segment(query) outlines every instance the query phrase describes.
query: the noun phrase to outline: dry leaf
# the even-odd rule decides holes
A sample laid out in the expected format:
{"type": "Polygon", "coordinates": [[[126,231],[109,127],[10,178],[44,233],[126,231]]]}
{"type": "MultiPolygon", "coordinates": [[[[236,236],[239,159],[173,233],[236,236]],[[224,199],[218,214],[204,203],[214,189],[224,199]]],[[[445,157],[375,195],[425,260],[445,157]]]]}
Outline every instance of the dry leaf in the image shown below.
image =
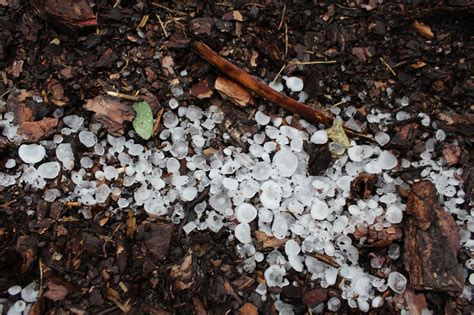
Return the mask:
{"type": "Polygon", "coordinates": [[[257,307],[250,303],[245,303],[239,310],[239,315],[258,315],[258,312],[257,307]]]}
{"type": "Polygon", "coordinates": [[[416,19],[413,23],[413,27],[423,36],[426,38],[431,39],[435,36],[434,35],[429,26],[426,25],[421,22],[418,22],[416,19]]]}
{"type": "Polygon", "coordinates": [[[343,128],[342,124],[338,119],[334,119],[332,127],[326,130],[328,137],[334,141],[335,142],[341,145],[346,149],[350,147],[350,142],[343,128]]]}
{"type": "Polygon", "coordinates": [[[237,83],[231,80],[221,77],[216,79],[214,87],[224,96],[228,97],[232,101],[237,105],[243,107],[247,106],[249,104],[253,104],[253,100],[249,92],[237,83]]]}
{"type": "Polygon", "coordinates": [[[96,96],[95,98],[87,100],[87,101],[84,107],[88,110],[96,113],[95,117],[98,121],[102,122],[108,131],[113,134],[119,134],[123,133],[123,121],[132,121],[134,117],[134,113],[132,108],[113,99],[101,96],[96,96]]]}
{"type": "Polygon", "coordinates": [[[416,62],[415,63],[410,65],[410,67],[414,69],[418,69],[423,67],[427,65],[426,63],[420,60],[416,62]]]}
{"type": "Polygon", "coordinates": [[[24,142],[31,143],[35,143],[44,138],[54,133],[56,128],[58,124],[58,118],[46,118],[41,120],[32,122],[27,121],[22,123],[21,124],[17,132],[24,138],[24,142]]]}
{"type": "Polygon", "coordinates": [[[190,89],[190,94],[195,97],[199,99],[210,98],[214,92],[209,88],[207,80],[204,80],[193,85],[190,89]]]}

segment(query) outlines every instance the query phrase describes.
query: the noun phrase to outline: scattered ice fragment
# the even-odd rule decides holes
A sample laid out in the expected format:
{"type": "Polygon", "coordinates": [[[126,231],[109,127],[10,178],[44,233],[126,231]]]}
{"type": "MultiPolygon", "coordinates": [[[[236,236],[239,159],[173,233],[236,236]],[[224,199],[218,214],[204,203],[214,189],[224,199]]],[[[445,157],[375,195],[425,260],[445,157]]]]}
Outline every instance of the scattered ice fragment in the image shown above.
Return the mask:
{"type": "Polygon", "coordinates": [[[196,188],[194,187],[187,187],[180,192],[180,196],[183,201],[191,201],[196,197],[198,192],[196,188]]]}
{"type": "Polygon", "coordinates": [[[401,273],[397,272],[391,272],[388,277],[387,283],[390,288],[395,292],[400,294],[404,292],[406,287],[407,281],[407,279],[401,273]]]}
{"type": "Polygon", "coordinates": [[[285,244],[285,252],[289,258],[289,256],[295,256],[299,254],[301,250],[300,246],[298,244],[295,240],[291,239],[289,239],[285,244]]]}
{"type": "Polygon", "coordinates": [[[265,270],[264,275],[266,281],[266,285],[269,287],[283,287],[289,284],[288,280],[284,278],[286,272],[284,268],[278,265],[271,265],[270,267],[265,270]]]}
{"type": "Polygon", "coordinates": [[[238,186],[238,182],[236,179],[227,177],[223,179],[222,183],[225,188],[231,191],[233,191],[237,190],[238,186]]]}
{"type": "Polygon", "coordinates": [[[65,124],[69,127],[75,132],[81,127],[84,121],[84,119],[83,118],[76,115],[68,115],[70,116],[65,116],[63,119],[64,124],[65,124]]]}
{"type": "Polygon", "coordinates": [[[10,169],[16,166],[16,161],[13,159],[8,159],[6,163],[5,162],[5,167],[9,169],[10,169]]]}
{"type": "Polygon", "coordinates": [[[281,185],[280,185],[270,179],[262,184],[260,188],[261,192],[260,196],[260,200],[263,206],[269,209],[277,209],[280,205],[282,194],[281,185]]]}
{"type": "Polygon", "coordinates": [[[188,143],[184,141],[176,141],[171,147],[170,152],[175,158],[179,159],[183,159],[187,155],[188,151],[188,143]]]}
{"type": "Polygon", "coordinates": [[[40,165],[37,170],[38,171],[38,175],[46,179],[52,179],[56,178],[59,174],[61,168],[59,162],[53,161],[55,162],[47,162],[40,165]]]}
{"type": "Polygon", "coordinates": [[[385,214],[385,217],[387,221],[393,224],[397,224],[401,222],[403,218],[403,213],[401,209],[395,206],[391,205],[392,206],[389,206],[385,214]]]}
{"type": "Polygon", "coordinates": [[[22,289],[21,286],[17,285],[13,286],[8,289],[8,294],[12,296],[16,295],[20,293],[22,289]]]}
{"type": "Polygon", "coordinates": [[[318,220],[324,220],[329,214],[331,212],[326,202],[318,199],[315,199],[311,208],[311,215],[313,219],[318,220]]]}
{"type": "Polygon", "coordinates": [[[318,144],[323,144],[327,143],[328,139],[328,136],[326,131],[324,130],[318,130],[312,134],[310,141],[313,143],[318,144]]]}
{"type": "Polygon", "coordinates": [[[347,152],[350,159],[355,162],[360,162],[362,161],[364,156],[363,153],[363,147],[358,145],[357,145],[349,148],[347,152]]]}
{"type": "Polygon", "coordinates": [[[169,103],[168,103],[170,108],[172,109],[176,109],[179,105],[179,103],[175,98],[171,98],[169,101],[169,103]]]}
{"type": "Polygon", "coordinates": [[[371,161],[365,165],[365,171],[370,174],[378,174],[382,172],[381,164],[376,161],[371,161]]]}
{"type": "Polygon", "coordinates": [[[36,282],[32,282],[21,290],[21,298],[25,301],[29,303],[32,303],[36,301],[38,296],[38,286],[36,282]]]}
{"type": "Polygon", "coordinates": [[[269,85],[271,88],[278,92],[279,92],[283,91],[283,87],[284,88],[282,83],[280,82],[270,82],[269,85]]]}
{"type": "Polygon", "coordinates": [[[46,150],[45,149],[42,145],[36,144],[23,144],[19,147],[18,152],[18,154],[22,161],[26,163],[32,164],[36,163],[40,161],[44,158],[46,154],[46,150]]]}
{"type": "Polygon", "coordinates": [[[280,214],[279,214],[275,216],[272,227],[272,232],[275,238],[280,239],[281,239],[285,238],[288,231],[288,224],[284,216],[280,214]]]}
{"type": "Polygon", "coordinates": [[[45,191],[43,197],[47,202],[52,202],[56,200],[60,195],[61,197],[61,192],[57,189],[53,188],[45,191]]]}
{"type": "Polygon", "coordinates": [[[244,244],[250,243],[251,241],[251,232],[249,224],[245,223],[239,223],[235,228],[234,233],[237,240],[244,244]]]}
{"type": "Polygon", "coordinates": [[[298,158],[295,154],[290,151],[286,149],[282,149],[275,154],[273,158],[273,164],[278,173],[282,176],[287,177],[292,176],[295,172],[298,166],[298,158]]]}
{"type": "Polygon", "coordinates": [[[436,132],[435,136],[436,140],[440,141],[444,141],[446,138],[446,134],[442,129],[438,129],[436,132]]]}
{"type": "Polygon", "coordinates": [[[252,173],[253,177],[257,180],[262,180],[260,181],[266,180],[269,178],[272,172],[272,168],[270,164],[266,162],[257,162],[252,171],[252,173]]]}
{"type": "Polygon", "coordinates": [[[289,89],[294,92],[299,92],[303,90],[304,84],[302,79],[292,76],[294,77],[288,77],[286,80],[286,84],[289,89]]]}
{"type": "Polygon", "coordinates": [[[93,147],[97,142],[97,138],[95,134],[93,132],[89,131],[81,131],[79,134],[79,139],[81,143],[85,146],[89,148],[93,147]]]}
{"type": "Polygon", "coordinates": [[[106,166],[103,171],[104,171],[104,175],[107,180],[114,180],[118,178],[118,172],[116,168],[112,166],[106,166]]]}
{"type": "Polygon", "coordinates": [[[237,207],[236,212],[236,216],[237,220],[241,223],[249,223],[255,219],[257,215],[257,212],[256,208],[252,205],[248,203],[242,203],[237,207]]]}
{"type": "Polygon", "coordinates": [[[398,161],[394,154],[392,152],[384,150],[380,154],[378,158],[377,162],[383,170],[390,170],[394,168],[398,165],[398,161]]]}
{"type": "Polygon", "coordinates": [[[220,193],[222,194],[214,194],[209,197],[209,205],[218,212],[222,214],[224,214],[227,210],[231,208],[231,202],[229,198],[226,194],[220,193]]]}
{"type": "Polygon", "coordinates": [[[270,121],[270,116],[267,115],[260,111],[257,111],[255,115],[255,120],[257,123],[258,124],[262,126],[267,125],[270,121]]]}
{"type": "Polygon", "coordinates": [[[21,300],[18,300],[9,308],[6,314],[7,315],[21,315],[23,314],[25,310],[27,305],[26,305],[25,301],[21,300]]]}
{"type": "Polygon", "coordinates": [[[62,143],[57,146],[56,151],[56,156],[58,160],[62,162],[65,169],[71,170],[74,166],[74,156],[72,150],[71,144],[69,143],[62,143]]]}
{"type": "Polygon", "coordinates": [[[387,144],[390,140],[390,136],[387,133],[383,132],[377,132],[375,136],[375,139],[377,143],[381,146],[383,146],[387,144]]]}
{"type": "Polygon", "coordinates": [[[329,309],[332,312],[337,312],[339,309],[341,305],[341,301],[336,297],[331,297],[327,302],[328,311],[329,309]]]}

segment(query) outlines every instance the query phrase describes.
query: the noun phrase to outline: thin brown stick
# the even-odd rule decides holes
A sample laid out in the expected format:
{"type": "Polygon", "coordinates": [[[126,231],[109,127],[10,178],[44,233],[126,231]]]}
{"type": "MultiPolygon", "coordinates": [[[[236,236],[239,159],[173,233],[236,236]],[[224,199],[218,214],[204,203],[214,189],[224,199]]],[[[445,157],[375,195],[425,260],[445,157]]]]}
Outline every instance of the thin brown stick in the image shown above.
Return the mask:
{"type": "Polygon", "coordinates": [[[321,123],[327,126],[331,125],[333,118],[324,112],[290,98],[279,93],[238,67],[228,61],[215,52],[205,44],[201,42],[194,42],[194,49],[202,58],[223,72],[229,77],[260,96],[290,111],[298,114],[314,123],[321,123]]]}

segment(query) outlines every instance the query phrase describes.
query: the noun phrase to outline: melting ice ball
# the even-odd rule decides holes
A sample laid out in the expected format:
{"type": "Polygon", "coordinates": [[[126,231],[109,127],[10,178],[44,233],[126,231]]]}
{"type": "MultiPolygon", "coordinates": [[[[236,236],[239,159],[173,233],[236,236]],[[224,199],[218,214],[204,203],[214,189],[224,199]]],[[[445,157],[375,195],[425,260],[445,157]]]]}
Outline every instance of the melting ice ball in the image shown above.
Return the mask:
{"type": "Polygon", "coordinates": [[[263,206],[269,209],[277,209],[280,205],[282,194],[281,185],[271,180],[268,180],[261,185],[261,189],[260,200],[263,206]]]}
{"type": "Polygon", "coordinates": [[[295,172],[298,166],[298,158],[295,154],[290,151],[286,149],[282,149],[276,153],[273,159],[273,164],[276,169],[281,176],[288,177],[292,176],[295,172]]]}
{"type": "Polygon", "coordinates": [[[304,85],[303,80],[297,77],[288,77],[286,80],[286,84],[289,89],[294,92],[299,92],[303,90],[304,85]]]}
{"type": "Polygon", "coordinates": [[[407,281],[407,279],[401,273],[397,272],[391,272],[388,277],[387,285],[395,292],[400,294],[404,292],[406,287],[407,281]]]}
{"type": "Polygon", "coordinates": [[[237,220],[241,223],[249,223],[255,219],[257,215],[257,211],[255,207],[252,205],[248,203],[243,203],[237,207],[236,212],[236,216],[237,220]]]}
{"type": "Polygon", "coordinates": [[[23,162],[32,164],[36,163],[40,161],[44,158],[46,154],[46,150],[45,149],[42,145],[36,144],[22,144],[19,148],[18,152],[19,156],[23,161],[23,162]]]}

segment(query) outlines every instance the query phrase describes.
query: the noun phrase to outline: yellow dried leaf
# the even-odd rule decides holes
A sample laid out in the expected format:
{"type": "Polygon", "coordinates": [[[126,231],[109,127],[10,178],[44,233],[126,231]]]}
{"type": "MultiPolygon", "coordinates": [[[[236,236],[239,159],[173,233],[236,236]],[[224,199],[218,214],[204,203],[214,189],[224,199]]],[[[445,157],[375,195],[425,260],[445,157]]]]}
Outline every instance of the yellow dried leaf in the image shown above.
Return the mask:
{"type": "Polygon", "coordinates": [[[326,129],[329,138],[333,140],[335,142],[341,145],[345,148],[349,148],[350,144],[349,139],[344,131],[342,123],[337,119],[334,119],[332,127],[326,129]]]}
{"type": "Polygon", "coordinates": [[[429,26],[428,26],[421,22],[418,22],[416,19],[413,23],[413,27],[423,36],[426,38],[431,39],[435,36],[434,35],[429,26]]]}
{"type": "Polygon", "coordinates": [[[427,65],[426,63],[420,60],[410,65],[411,68],[416,69],[421,68],[427,65]]]}

